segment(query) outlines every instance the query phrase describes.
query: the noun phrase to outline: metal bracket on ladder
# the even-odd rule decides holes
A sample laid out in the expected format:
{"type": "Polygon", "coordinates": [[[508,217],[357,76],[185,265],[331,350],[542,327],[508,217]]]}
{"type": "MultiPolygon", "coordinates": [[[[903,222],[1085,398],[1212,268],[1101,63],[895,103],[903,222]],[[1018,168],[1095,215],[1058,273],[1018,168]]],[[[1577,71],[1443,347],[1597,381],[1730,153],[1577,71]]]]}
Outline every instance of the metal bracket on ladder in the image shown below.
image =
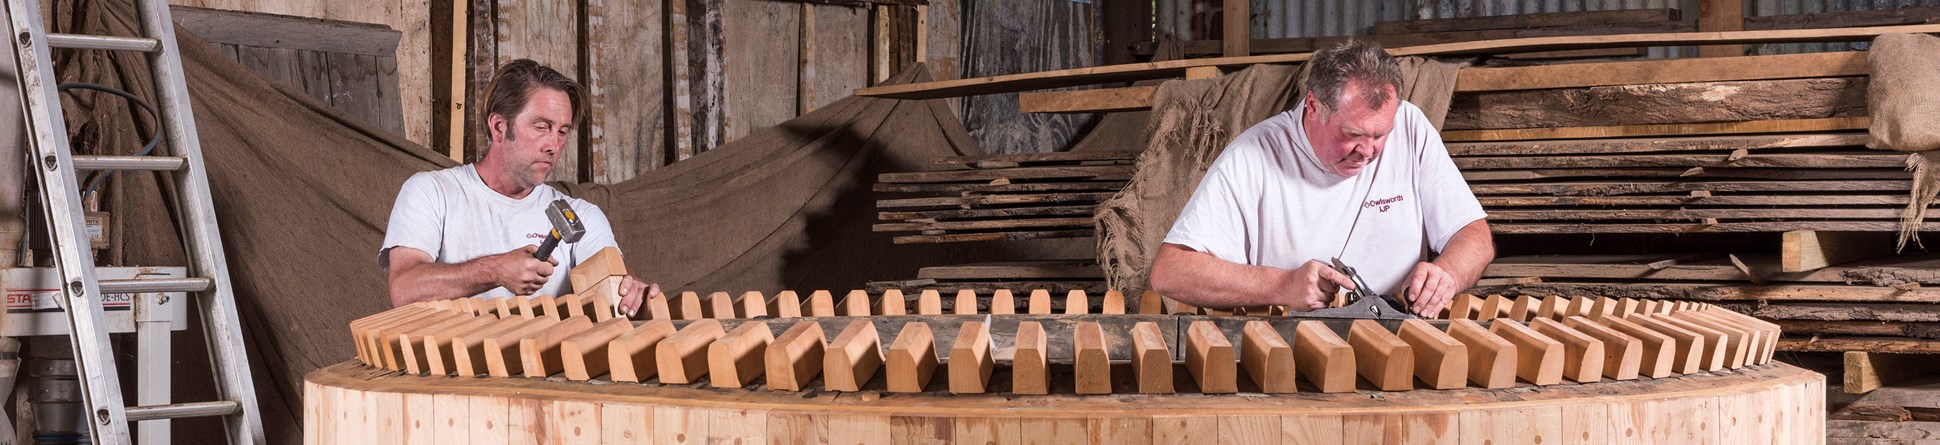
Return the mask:
{"type": "Polygon", "coordinates": [[[227,274],[209,183],[206,174],[172,22],[166,0],[136,0],[145,38],[47,34],[37,0],[7,0],[12,30],[34,159],[30,166],[38,177],[55,258],[63,283],[63,302],[72,329],[70,339],[81,374],[83,399],[95,443],[131,443],[129,422],[203,416],[223,416],[231,444],[260,444],[266,441],[245,351],[233,290],[227,274]],[[147,292],[190,292],[201,311],[221,400],[150,406],[126,406],[99,300],[109,293],[143,293],[147,292]],[[78,170],[150,170],[171,172],[181,208],[189,258],[189,278],[165,280],[97,280],[87,236],[77,178],[78,170]],[[166,156],[77,156],[70,149],[51,60],[52,47],[147,52],[168,150],[166,156]]]}

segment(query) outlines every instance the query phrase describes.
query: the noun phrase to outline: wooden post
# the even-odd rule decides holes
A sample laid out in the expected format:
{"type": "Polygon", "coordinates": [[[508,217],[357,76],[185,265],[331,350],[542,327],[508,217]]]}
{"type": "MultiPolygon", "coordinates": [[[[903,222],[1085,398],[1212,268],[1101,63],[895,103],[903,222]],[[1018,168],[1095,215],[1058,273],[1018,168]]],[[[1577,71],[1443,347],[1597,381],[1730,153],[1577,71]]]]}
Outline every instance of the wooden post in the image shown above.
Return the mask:
{"type": "Polygon", "coordinates": [[[1468,370],[1468,354],[1466,346],[1433,327],[1426,322],[1418,319],[1403,320],[1397,333],[1399,338],[1410,346],[1414,354],[1415,375],[1433,389],[1451,389],[1460,388],[1466,385],[1468,370]]]}
{"type": "Polygon", "coordinates": [[[889,391],[911,393],[924,391],[930,381],[938,362],[931,330],[926,323],[912,322],[904,325],[890,349],[887,360],[887,385],[889,391]]]}
{"type": "Polygon", "coordinates": [[[1357,367],[1354,349],[1331,330],[1318,321],[1302,321],[1296,325],[1294,343],[1294,362],[1300,374],[1325,393],[1353,392],[1357,367]]]}
{"type": "Polygon", "coordinates": [[[1048,393],[1047,358],[1047,341],[1044,331],[1039,322],[1020,322],[1015,337],[1014,357],[1012,363],[1012,392],[1018,394],[1029,394],[1040,395],[1048,393]]]}
{"type": "Polygon", "coordinates": [[[833,391],[857,391],[872,378],[885,361],[879,346],[879,337],[873,323],[867,320],[857,320],[852,322],[841,331],[830,344],[824,362],[823,376],[826,389],[833,391]]]}
{"type": "Polygon", "coordinates": [[[962,323],[959,328],[959,333],[952,346],[949,364],[949,382],[950,392],[956,394],[975,394],[985,392],[994,366],[994,359],[990,351],[991,341],[989,326],[980,321],[962,323]]]}
{"type": "Polygon", "coordinates": [[[1250,55],[1250,2],[1246,0],[1223,0],[1223,7],[1222,48],[1224,57],[1240,57],[1250,55]]]}
{"type": "Polygon", "coordinates": [[[1411,346],[1373,320],[1360,319],[1352,321],[1348,341],[1354,351],[1358,373],[1383,391],[1405,391],[1413,388],[1414,364],[1414,354],[1411,346]]]}
{"type": "Polygon", "coordinates": [[[767,348],[765,360],[767,381],[769,390],[801,391],[823,370],[825,350],[824,335],[819,323],[812,320],[805,320],[797,323],[775,339],[773,344],[767,348]]]}
{"type": "Polygon", "coordinates": [[[472,111],[466,106],[469,102],[468,87],[471,81],[468,77],[470,68],[468,64],[470,59],[467,39],[471,34],[469,18],[470,0],[458,0],[450,2],[453,6],[451,22],[451,49],[449,93],[450,106],[447,133],[447,151],[452,160],[462,164],[467,162],[466,135],[472,131],[466,124],[467,116],[472,111]]]}
{"type": "MultiPolygon", "coordinates": [[[[1095,322],[1083,322],[1076,326],[1072,335],[1074,358],[1074,377],[1077,394],[1111,394],[1111,377],[1109,360],[1101,326],[1095,322]]],[[[1048,294],[1045,299],[1048,307],[1048,294]]]]}
{"type": "Polygon", "coordinates": [[[737,326],[733,331],[709,344],[707,351],[707,358],[710,386],[717,388],[742,388],[763,375],[767,348],[773,342],[773,333],[764,321],[748,321],[737,326]]]}
{"type": "Polygon", "coordinates": [[[1842,388],[1844,392],[1850,394],[1864,394],[1893,383],[1910,378],[1927,374],[1933,371],[1927,358],[1907,355],[1888,354],[1860,351],[1848,351],[1843,353],[1844,373],[1842,388]]]}
{"type": "Polygon", "coordinates": [[[1132,348],[1132,363],[1140,394],[1169,394],[1174,392],[1171,355],[1155,322],[1140,322],[1135,324],[1130,333],[1130,341],[1132,348]]]}
{"type": "Polygon", "coordinates": [[[1208,394],[1237,392],[1237,373],[1234,347],[1212,321],[1201,320],[1189,324],[1185,354],[1187,369],[1192,374],[1202,393],[1208,394]]]}
{"type": "MultiPolygon", "coordinates": [[[[1740,31],[1744,29],[1744,0],[1699,0],[1698,31],[1703,32],[1740,31]]],[[[1699,57],[1720,57],[1743,56],[1745,51],[1743,45],[1711,45],[1699,47],[1699,57]]]]}
{"type": "Polygon", "coordinates": [[[719,322],[713,319],[703,319],[692,323],[665,338],[654,348],[655,360],[661,382],[669,384],[687,384],[692,383],[709,373],[707,347],[725,335],[725,331],[719,322]]]}

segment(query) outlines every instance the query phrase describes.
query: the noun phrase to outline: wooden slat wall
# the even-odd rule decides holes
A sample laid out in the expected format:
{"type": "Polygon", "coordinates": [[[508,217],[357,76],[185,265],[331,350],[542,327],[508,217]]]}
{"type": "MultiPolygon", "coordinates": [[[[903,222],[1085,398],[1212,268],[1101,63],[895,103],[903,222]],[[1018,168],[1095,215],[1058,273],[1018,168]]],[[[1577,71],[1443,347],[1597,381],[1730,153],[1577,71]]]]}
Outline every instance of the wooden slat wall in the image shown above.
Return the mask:
{"type": "MultiPolygon", "coordinates": [[[[170,0],[170,4],[236,11],[266,13],[386,25],[402,33],[394,60],[387,64],[376,60],[370,62],[395,71],[396,95],[375,99],[399,104],[398,118],[402,120],[402,134],[414,142],[430,143],[433,128],[432,121],[431,77],[432,69],[429,19],[430,13],[430,0],[170,0]]],[[[337,80],[362,85],[385,76],[374,74],[375,79],[360,79],[354,70],[339,73],[337,80]]],[[[329,79],[327,72],[309,73],[320,80],[329,79]]],[[[272,60],[258,53],[256,61],[272,60]]],[[[250,59],[239,50],[239,59],[250,59]]],[[[376,119],[388,119],[387,115],[376,119]]]]}

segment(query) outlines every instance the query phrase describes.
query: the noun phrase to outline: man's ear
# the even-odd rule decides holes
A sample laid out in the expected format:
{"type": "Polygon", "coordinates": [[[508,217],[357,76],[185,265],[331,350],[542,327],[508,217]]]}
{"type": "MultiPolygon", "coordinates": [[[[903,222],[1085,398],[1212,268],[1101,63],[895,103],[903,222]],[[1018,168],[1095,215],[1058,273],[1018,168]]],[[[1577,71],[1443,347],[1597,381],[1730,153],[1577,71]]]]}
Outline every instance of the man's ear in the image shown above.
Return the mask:
{"type": "Polygon", "coordinates": [[[509,125],[509,121],[499,114],[493,113],[487,113],[488,125],[490,141],[497,141],[502,139],[509,125]]]}

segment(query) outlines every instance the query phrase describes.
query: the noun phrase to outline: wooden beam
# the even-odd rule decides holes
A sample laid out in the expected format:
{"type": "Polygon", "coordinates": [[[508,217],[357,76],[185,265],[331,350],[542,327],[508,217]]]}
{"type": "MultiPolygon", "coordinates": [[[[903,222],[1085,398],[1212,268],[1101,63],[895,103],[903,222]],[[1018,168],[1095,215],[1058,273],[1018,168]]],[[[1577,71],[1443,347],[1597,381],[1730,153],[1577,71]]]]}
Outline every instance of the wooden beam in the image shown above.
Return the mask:
{"type": "Polygon", "coordinates": [[[1023,92],[1018,95],[1020,111],[1028,113],[1091,113],[1129,111],[1150,109],[1152,96],[1156,93],[1157,86],[1133,86],[1114,88],[1101,88],[1065,91],[1039,92],[1023,92]]]}
{"type": "Polygon", "coordinates": [[[449,118],[445,129],[448,155],[454,161],[461,163],[467,162],[467,135],[472,129],[466,125],[468,115],[474,112],[468,106],[470,102],[469,86],[473,83],[469,77],[470,72],[471,48],[466,39],[472,35],[469,17],[471,0],[453,0],[452,4],[450,53],[449,66],[450,74],[448,99],[450,107],[447,111],[449,118]]]}
{"type": "Polygon", "coordinates": [[[1810,271],[1848,262],[1893,253],[1893,247],[1897,237],[1895,233],[1865,232],[1788,231],[1782,234],[1781,271],[1789,273],[1810,271]]]}
{"type": "Polygon", "coordinates": [[[1629,85],[1787,79],[1868,75],[1866,52],[1860,51],[1688,59],[1671,59],[1514,67],[1480,67],[1464,68],[1459,71],[1455,93],[1629,85]]]}
{"type": "Polygon", "coordinates": [[[1680,12],[1676,9],[1659,8],[1655,9],[1637,9],[1523,14],[1375,22],[1373,29],[1375,34],[1396,34],[1529,28],[1589,26],[1622,23],[1670,22],[1680,20],[1680,12]]]}
{"type": "Polygon", "coordinates": [[[1868,117],[1839,117],[1831,118],[1791,119],[1758,121],[1673,124],[1652,124],[1487,130],[1455,130],[1441,132],[1444,140],[1454,142],[1487,141],[1509,141],[1624,137],[1778,133],[1796,133],[1866,129],[1871,122],[1868,117]]]}
{"type": "MultiPolygon", "coordinates": [[[[1592,36],[1540,37],[1427,45],[1390,49],[1392,55],[1468,55],[1590,48],[1791,42],[1859,41],[1890,33],[1940,33],[1940,24],[1827,29],[1635,34],[1592,36]]],[[[1310,54],[1295,54],[1195,59],[1106,66],[896,85],[887,85],[858,89],[855,95],[903,99],[927,99],[1027,91],[1052,88],[1175,77],[1183,76],[1188,68],[1215,66],[1242,66],[1264,63],[1294,63],[1306,61],[1310,54]]]]}
{"type": "Polygon", "coordinates": [[[851,322],[830,343],[824,363],[823,378],[826,389],[833,391],[859,391],[861,386],[869,382],[884,363],[884,357],[879,345],[879,336],[873,323],[866,319],[851,322]]]}
{"type": "Polygon", "coordinates": [[[1787,351],[1820,352],[1843,351],[1864,351],[1880,353],[1940,354],[1940,342],[1924,339],[1892,338],[1872,338],[1830,338],[1808,339],[1780,339],[1777,349],[1787,351]]]}
{"type": "MultiPolygon", "coordinates": [[[[1698,0],[1698,32],[1727,32],[1744,30],[1744,0],[1698,0]]],[[[1699,57],[1723,57],[1744,55],[1744,47],[1740,45],[1711,45],[1699,47],[1699,57]]]]}
{"type": "Polygon", "coordinates": [[[1142,394],[1169,394],[1174,393],[1171,354],[1156,323],[1152,322],[1137,322],[1130,331],[1131,361],[1138,387],[1138,392],[1142,394]]]}

